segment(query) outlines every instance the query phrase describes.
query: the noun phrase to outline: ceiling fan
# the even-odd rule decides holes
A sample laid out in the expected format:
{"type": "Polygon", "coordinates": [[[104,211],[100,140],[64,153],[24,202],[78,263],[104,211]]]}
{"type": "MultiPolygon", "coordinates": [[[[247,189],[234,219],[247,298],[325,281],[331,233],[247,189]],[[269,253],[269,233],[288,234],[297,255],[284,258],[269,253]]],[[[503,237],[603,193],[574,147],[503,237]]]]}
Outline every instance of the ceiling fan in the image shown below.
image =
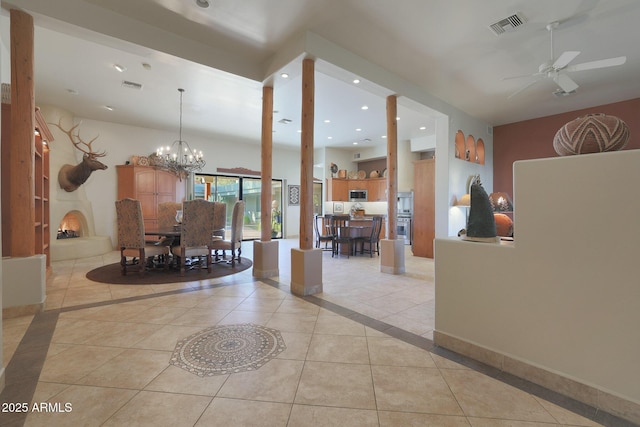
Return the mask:
{"type": "Polygon", "coordinates": [[[568,65],[580,54],[580,51],[564,51],[558,58],[554,60],[555,57],[553,47],[553,30],[558,27],[559,21],[551,22],[546,27],[550,35],[551,59],[543,63],[539,67],[538,72],[531,74],[503,78],[503,80],[513,79],[527,77],[535,77],[536,79],[522,87],[508,97],[509,98],[513,97],[545,78],[549,78],[553,79],[560,89],[558,93],[565,95],[574,92],[579,86],[566,74],[571,72],[595,69],[621,65],[626,62],[626,56],[604,59],[572,65],[568,65]]]}

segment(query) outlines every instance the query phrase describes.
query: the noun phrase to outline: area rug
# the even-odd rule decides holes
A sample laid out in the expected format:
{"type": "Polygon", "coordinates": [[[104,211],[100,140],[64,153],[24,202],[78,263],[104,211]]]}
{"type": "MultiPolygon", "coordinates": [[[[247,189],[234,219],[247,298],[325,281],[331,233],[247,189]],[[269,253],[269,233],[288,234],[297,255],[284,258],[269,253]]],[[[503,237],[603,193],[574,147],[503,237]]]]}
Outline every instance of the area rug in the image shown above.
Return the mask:
{"type": "Polygon", "coordinates": [[[169,363],[201,377],[220,375],[256,370],[285,350],[286,346],[279,331],[271,328],[253,324],[237,324],[210,327],[192,335],[178,342],[169,363]]]}
{"type": "Polygon", "coordinates": [[[102,283],[115,284],[136,285],[160,284],[203,280],[217,278],[238,273],[248,269],[252,266],[251,260],[245,258],[241,258],[241,262],[236,262],[234,267],[225,262],[214,264],[212,267],[212,272],[208,273],[206,269],[200,269],[186,270],[184,276],[181,276],[178,269],[173,269],[165,270],[161,268],[149,270],[145,272],[144,276],[140,276],[136,267],[128,269],[126,276],[121,275],[121,267],[119,263],[110,264],[90,271],[85,275],[90,280],[102,283]]]}

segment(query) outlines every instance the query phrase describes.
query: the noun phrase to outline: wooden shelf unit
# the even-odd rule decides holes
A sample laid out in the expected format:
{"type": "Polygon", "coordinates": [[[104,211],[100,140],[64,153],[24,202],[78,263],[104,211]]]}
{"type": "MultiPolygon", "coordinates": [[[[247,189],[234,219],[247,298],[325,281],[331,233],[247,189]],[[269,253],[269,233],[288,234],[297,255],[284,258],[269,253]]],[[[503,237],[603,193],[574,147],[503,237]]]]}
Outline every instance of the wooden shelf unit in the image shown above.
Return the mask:
{"type": "MultiPolygon", "coordinates": [[[[36,107],[35,116],[36,123],[33,154],[34,200],[32,207],[25,207],[25,218],[33,218],[34,236],[34,254],[46,254],[46,267],[50,268],[50,186],[49,143],[54,139],[40,110],[36,107]]],[[[9,166],[10,160],[9,147],[11,143],[11,104],[3,103],[2,108],[2,214],[3,218],[2,233],[2,244],[3,256],[13,256],[11,248],[12,224],[24,218],[13,218],[9,209],[9,205],[19,199],[13,192],[23,193],[18,187],[27,183],[12,183],[9,175],[9,166]]]]}

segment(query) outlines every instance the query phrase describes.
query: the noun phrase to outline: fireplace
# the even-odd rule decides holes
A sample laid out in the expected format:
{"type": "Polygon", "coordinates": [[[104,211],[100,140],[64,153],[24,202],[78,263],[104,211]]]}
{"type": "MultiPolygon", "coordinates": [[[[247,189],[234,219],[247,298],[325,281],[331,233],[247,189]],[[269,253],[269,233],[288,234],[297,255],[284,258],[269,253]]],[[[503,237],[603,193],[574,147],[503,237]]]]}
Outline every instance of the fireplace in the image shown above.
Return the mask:
{"type": "Polygon", "coordinates": [[[86,219],[80,211],[71,211],[66,213],[59,225],[57,232],[57,239],[79,238],[86,235],[87,225],[86,219]]]}

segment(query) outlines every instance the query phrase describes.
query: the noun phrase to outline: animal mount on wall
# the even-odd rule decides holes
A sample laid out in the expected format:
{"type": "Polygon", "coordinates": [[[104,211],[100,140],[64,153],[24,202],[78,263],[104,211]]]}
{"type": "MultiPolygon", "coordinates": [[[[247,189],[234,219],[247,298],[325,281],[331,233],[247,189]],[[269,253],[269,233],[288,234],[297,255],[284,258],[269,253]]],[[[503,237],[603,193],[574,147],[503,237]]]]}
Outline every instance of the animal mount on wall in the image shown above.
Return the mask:
{"type": "Polygon", "coordinates": [[[60,169],[58,176],[59,185],[67,192],[73,192],[83,184],[89,177],[94,170],[104,170],[108,167],[97,159],[97,158],[106,156],[106,152],[94,152],[92,148],[92,143],[99,137],[97,136],[87,143],[82,140],[79,134],[79,129],[74,136],[73,131],[80,125],[78,124],[66,131],[60,124],[50,123],[56,126],[69,137],[70,140],[77,149],[84,153],[82,162],[76,165],[65,164],[60,169]],[[89,151],[81,147],[85,146],[89,151]]]}

